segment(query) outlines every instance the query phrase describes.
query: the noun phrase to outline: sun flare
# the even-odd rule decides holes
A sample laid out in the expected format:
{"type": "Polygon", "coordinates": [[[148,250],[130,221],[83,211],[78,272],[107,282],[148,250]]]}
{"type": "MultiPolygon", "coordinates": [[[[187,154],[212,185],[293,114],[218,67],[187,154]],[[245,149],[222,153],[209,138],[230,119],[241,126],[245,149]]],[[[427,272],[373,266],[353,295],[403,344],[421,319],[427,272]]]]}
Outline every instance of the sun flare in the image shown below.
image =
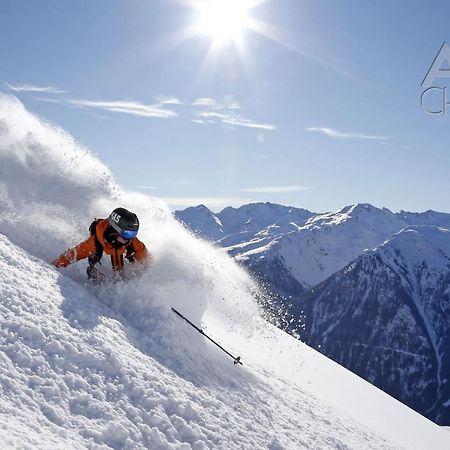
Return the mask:
{"type": "Polygon", "coordinates": [[[249,26],[250,20],[248,13],[250,7],[247,1],[241,0],[208,0],[198,4],[199,18],[197,25],[197,30],[202,33],[208,35],[216,45],[220,46],[238,41],[241,37],[242,32],[249,26]]]}

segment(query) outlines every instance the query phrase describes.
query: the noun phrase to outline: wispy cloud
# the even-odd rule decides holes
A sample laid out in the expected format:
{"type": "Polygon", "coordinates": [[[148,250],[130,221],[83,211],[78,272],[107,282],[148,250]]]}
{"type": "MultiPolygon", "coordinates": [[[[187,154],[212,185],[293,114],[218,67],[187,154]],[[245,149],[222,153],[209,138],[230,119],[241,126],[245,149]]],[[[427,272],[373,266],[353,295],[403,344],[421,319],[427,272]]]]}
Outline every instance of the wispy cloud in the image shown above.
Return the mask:
{"type": "Polygon", "coordinates": [[[211,118],[226,119],[232,116],[230,116],[230,115],[213,111],[200,111],[202,112],[198,112],[195,114],[199,117],[206,118],[211,118]]]}
{"type": "Polygon", "coordinates": [[[213,109],[220,110],[236,110],[241,109],[240,105],[233,97],[229,95],[230,96],[225,96],[222,100],[218,100],[209,97],[205,97],[197,98],[191,105],[196,107],[200,107],[213,109]]]}
{"type": "Polygon", "coordinates": [[[177,112],[162,108],[162,105],[158,104],[151,105],[147,105],[140,102],[130,101],[95,101],[72,99],[67,101],[69,104],[85,108],[91,108],[134,115],[143,117],[164,118],[172,118],[177,116],[177,112]]]}
{"type": "Polygon", "coordinates": [[[191,206],[196,206],[202,204],[206,206],[211,209],[215,209],[222,208],[229,206],[233,206],[234,207],[239,206],[253,202],[252,199],[236,197],[160,197],[160,199],[167,203],[170,207],[175,208],[183,208],[191,206]]]}
{"type": "Polygon", "coordinates": [[[152,186],[139,185],[134,187],[138,189],[149,190],[155,190],[159,188],[152,186]]]}
{"type": "Polygon", "coordinates": [[[172,96],[167,96],[169,97],[158,97],[157,100],[158,103],[164,105],[184,105],[184,104],[181,100],[176,97],[172,96]]]}
{"type": "Polygon", "coordinates": [[[198,117],[192,121],[199,124],[212,123],[218,123],[228,127],[242,127],[273,131],[277,129],[276,125],[258,122],[251,119],[245,118],[235,112],[241,109],[240,104],[231,95],[223,97],[223,100],[218,100],[208,97],[197,98],[191,105],[199,109],[193,113],[198,117]]]}
{"type": "Polygon", "coordinates": [[[232,110],[236,110],[241,109],[241,108],[240,104],[236,101],[233,101],[233,102],[227,105],[227,109],[232,110]]]}
{"type": "Polygon", "coordinates": [[[259,123],[252,120],[240,117],[230,116],[228,118],[222,119],[222,123],[230,125],[251,128],[262,129],[270,131],[278,130],[276,126],[272,124],[259,123]]]}
{"type": "MultiPolygon", "coordinates": [[[[134,101],[95,101],[80,99],[56,99],[44,97],[34,97],[35,100],[52,103],[67,104],[73,106],[92,109],[129,114],[142,117],[165,118],[171,118],[179,116],[175,111],[163,108],[163,104],[159,104],[149,105],[134,101]]],[[[105,118],[104,116],[100,118],[105,118]]]]}
{"type": "Polygon", "coordinates": [[[312,189],[311,188],[302,186],[297,186],[274,186],[254,187],[242,188],[238,190],[242,192],[261,193],[284,193],[301,192],[312,189]]]}
{"type": "Polygon", "coordinates": [[[5,82],[5,85],[11,90],[18,93],[23,92],[45,93],[54,94],[66,94],[69,92],[52,86],[38,86],[29,84],[17,85],[12,85],[5,82]]]}
{"type": "Polygon", "coordinates": [[[385,141],[390,138],[382,136],[362,133],[356,133],[342,132],[331,128],[323,127],[311,127],[306,130],[313,132],[318,132],[333,138],[342,139],[361,139],[366,140],[385,141]]]}
{"type": "Polygon", "coordinates": [[[272,124],[259,123],[255,121],[238,116],[231,113],[226,113],[214,111],[201,111],[196,113],[197,116],[206,119],[218,119],[219,122],[225,125],[244,127],[249,128],[262,129],[270,131],[278,130],[276,126],[272,124]]]}
{"type": "Polygon", "coordinates": [[[217,103],[215,99],[207,97],[201,97],[203,98],[198,98],[191,104],[192,106],[203,107],[216,107],[217,105],[217,103]]]}
{"type": "MultiPolygon", "coordinates": [[[[171,118],[178,117],[178,113],[172,109],[167,108],[168,105],[176,106],[178,105],[189,106],[189,104],[185,103],[175,96],[158,97],[156,104],[146,104],[138,101],[126,100],[96,100],[63,98],[33,97],[36,100],[53,103],[67,104],[76,107],[99,110],[118,113],[128,114],[141,117],[162,118],[166,119],[171,118]]],[[[201,110],[188,111],[195,116],[191,119],[193,123],[204,125],[207,124],[220,124],[226,127],[240,127],[271,131],[277,130],[277,126],[269,123],[263,123],[247,118],[243,117],[236,112],[241,109],[240,104],[231,96],[226,96],[221,102],[209,97],[202,97],[195,100],[190,106],[195,106],[201,110]]],[[[52,93],[64,93],[67,91],[57,90],[51,87],[40,87],[28,85],[24,86],[15,86],[7,85],[12,89],[16,91],[27,88],[29,92],[52,93]]],[[[265,139],[263,136],[259,134],[258,141],[261,142],[265,139]]]]}

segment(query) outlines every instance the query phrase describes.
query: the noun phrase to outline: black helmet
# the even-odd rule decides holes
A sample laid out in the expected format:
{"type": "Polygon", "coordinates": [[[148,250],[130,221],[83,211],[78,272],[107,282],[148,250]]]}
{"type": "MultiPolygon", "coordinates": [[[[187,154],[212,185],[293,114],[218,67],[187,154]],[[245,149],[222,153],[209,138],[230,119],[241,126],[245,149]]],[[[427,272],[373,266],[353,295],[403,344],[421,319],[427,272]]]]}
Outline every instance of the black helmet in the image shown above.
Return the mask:
{"type": "Polygon", "coordinates": [[[109,215],[108,221],[111,227],[118,232],[119,235],[124,239],[128,240],[132,239],[137,236],[138,231],[139,227],[139,221],[136,215],[124,208],[117,208],[109,215]]]}

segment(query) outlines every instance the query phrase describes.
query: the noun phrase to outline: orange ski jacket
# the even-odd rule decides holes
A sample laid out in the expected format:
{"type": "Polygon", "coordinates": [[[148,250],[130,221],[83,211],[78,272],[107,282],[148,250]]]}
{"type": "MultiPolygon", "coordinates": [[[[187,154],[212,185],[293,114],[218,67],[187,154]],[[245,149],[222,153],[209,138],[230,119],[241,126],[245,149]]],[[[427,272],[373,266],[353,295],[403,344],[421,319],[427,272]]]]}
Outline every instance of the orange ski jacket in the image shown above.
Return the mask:
{"type": "Polygon", "coordinates": [[[143,243],[139,239],[134,238],[120,248],[116,248],[104,239],[103,235],[108,224],[108,219],[103,219],[98,222],[95,227],[95,232],[86,240],[74,247],[69,249],[58,257],[52,264],[58,267],[66,267],[72,263],[95,255],[98,251],[97,246],[100,245],[104,253],[108,254],[111,258],[112,265],[114,271],[119,271],[123,269],[124,263],[124,255],[131,262],[135,260],[146,263],[151,263],[151,256],[143,243]]]}

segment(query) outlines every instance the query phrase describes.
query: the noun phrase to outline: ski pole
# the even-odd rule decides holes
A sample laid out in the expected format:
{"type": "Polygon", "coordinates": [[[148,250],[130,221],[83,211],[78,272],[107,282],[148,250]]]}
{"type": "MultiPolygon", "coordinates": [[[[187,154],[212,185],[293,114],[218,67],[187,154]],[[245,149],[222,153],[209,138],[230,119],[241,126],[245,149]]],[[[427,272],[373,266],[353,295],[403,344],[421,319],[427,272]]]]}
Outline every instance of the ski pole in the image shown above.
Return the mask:
{"type": "Polygon", "coordinates": [[[239,364],[243,365],[243,364],[240,359],[241,359],[240,356],[236,357],[235,357],[230,353],[226,350],[219,344],[210,337],[204,333],[202,329],[198,327],[174,308],[172,306],[172,311],[187,322],[201,334],[204,336],[212,342],[224,352],[228,355],[234,360],[234,365],[239,364]]]}

